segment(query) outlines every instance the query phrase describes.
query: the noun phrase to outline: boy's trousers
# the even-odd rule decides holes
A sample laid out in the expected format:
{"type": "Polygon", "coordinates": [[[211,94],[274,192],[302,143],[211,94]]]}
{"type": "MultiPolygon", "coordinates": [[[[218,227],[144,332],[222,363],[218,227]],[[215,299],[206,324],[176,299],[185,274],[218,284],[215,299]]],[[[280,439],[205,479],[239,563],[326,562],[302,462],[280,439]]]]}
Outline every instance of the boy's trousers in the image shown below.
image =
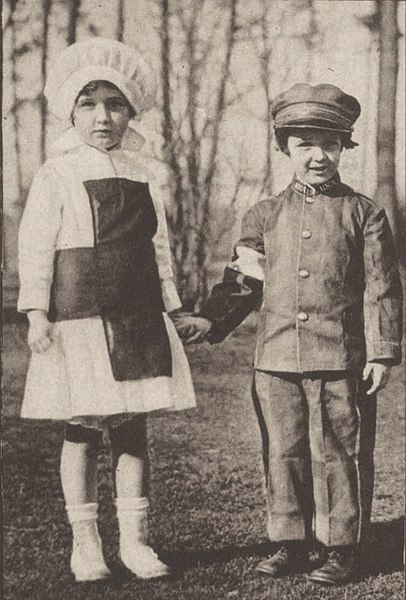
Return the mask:
{"type": "Polygon", "coordinates": [[[363,540],[369,524],[372,503],[374,468],[373,461],[376,421],[376,396],[367,396],[366,391],[372,382],[362,382],[361,378],[344,372],[280,373],[256,371],[254,376],[253,397],[262,435],[268,506],[268,534],[271,541],[316,539],[327,546],[355,545],[363,540]]]}

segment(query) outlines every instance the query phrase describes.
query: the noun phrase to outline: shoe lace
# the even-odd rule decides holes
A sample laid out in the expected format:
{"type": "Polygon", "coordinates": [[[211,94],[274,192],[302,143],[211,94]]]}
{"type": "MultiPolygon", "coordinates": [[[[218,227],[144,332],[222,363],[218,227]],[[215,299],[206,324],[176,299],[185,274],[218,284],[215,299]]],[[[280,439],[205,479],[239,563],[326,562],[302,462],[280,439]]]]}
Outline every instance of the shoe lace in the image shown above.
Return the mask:
{"type": "Polygon", "coordinates": [[[329,552],[328,557],[328,561],[332,566],[336,566],[340,567],[343,564],[344,560],[344,555],[339,552],[334,550],[334,551],[329,552]]]}
{"type": "Polygon", "coordinates": [[[273,555],[274,562],[285,562],[289,557],[289,552],[287,548],[283,546],[273,555]]]}

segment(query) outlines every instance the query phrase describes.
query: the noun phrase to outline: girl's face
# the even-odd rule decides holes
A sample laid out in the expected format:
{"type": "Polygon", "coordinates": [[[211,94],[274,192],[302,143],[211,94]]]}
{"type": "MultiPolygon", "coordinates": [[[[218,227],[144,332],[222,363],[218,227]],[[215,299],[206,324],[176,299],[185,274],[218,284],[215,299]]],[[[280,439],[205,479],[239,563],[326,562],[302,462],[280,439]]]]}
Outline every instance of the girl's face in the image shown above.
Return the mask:
{"type": "Polygon", "coordinates": [[[334,176],[338,168],[340,161],[342,149],[342,141],[339,133],[333,131],[310,129],[302,129],[304,130],[295,132],[296,135],[288,135],[286,154],[290,157],[294,170],[301,180],[313,186],[322,184],[334,176]]]}
{"type": "Polygon", "coordinates": [[[94,91],[82,92],[77,99],[73,112],[72,119],[80,137],[87,144],[103,150],[107,150],[119,145],[131,119],[130,111],[128,102],[121,92],[101,84],[94,91]]]}

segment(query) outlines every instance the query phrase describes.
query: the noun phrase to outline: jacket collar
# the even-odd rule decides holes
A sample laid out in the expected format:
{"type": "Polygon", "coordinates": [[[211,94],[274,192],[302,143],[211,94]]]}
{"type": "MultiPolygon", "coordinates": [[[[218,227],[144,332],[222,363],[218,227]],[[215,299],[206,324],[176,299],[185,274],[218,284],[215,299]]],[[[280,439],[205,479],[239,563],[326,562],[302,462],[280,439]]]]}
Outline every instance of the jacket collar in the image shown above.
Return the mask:
{"type": "Polygon", "coordinates": [[[329,180],[317,186],[312,186],[306,183],[301,180],[295,175],[291,185],[298,192],[306,195],[311,196],[319,194],[323,194],[336,191],[342,185],[339,173],[338,172],[329,180]]]}

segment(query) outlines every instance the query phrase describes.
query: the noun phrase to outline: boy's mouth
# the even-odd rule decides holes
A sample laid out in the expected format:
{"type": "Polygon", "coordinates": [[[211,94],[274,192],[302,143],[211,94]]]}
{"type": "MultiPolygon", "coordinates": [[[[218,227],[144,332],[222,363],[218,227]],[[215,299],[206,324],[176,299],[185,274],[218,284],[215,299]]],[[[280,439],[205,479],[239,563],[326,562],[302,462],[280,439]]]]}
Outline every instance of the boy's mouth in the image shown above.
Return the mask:
{"type": "Polygon", "coordinates": [[[328,166],[329,165],[325,165],[323,166],[319,166],[311,167],[309,168],[313,171],[319,172],[323,172],[327,170],[328,166]]]}

